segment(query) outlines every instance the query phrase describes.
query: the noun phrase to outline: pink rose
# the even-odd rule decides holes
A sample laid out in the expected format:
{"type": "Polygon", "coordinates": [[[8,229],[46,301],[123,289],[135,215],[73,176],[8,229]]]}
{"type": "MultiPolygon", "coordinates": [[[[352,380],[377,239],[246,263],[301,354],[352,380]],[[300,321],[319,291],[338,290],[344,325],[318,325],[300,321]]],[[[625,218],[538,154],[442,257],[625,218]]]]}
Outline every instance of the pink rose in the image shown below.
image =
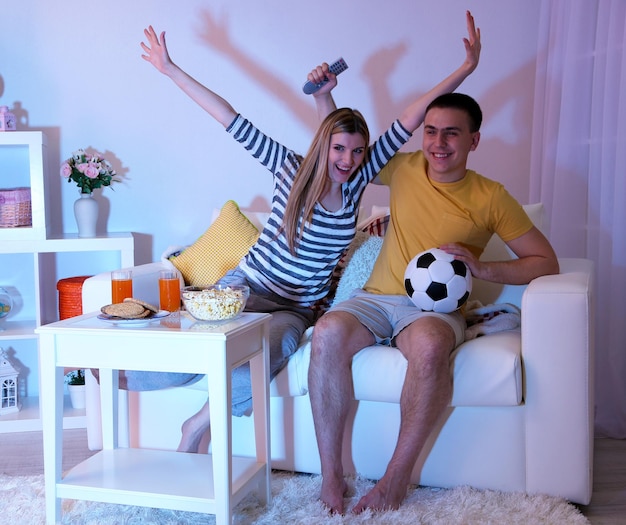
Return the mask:
{"type": "Polygon", "coordinates": [[[89,163],[84,171],[84,175],[91,179],[94,179],[98,178],[99,174],[99,169],[95,164],[89,163]]]}
{"type": "Polygon", "coordinates": [[[77,163],[75,166],[78,171],[83,174],[84,174],[86,169],[87,169],[88,165],[87,163],[77,163]]]}
{"type": "Polygon", "coordinates": [[[71,174],[72,170],[70,166],[66,161],[61,167],[61,172],[60,170],[61,176],[68,178],[71,174]]]}

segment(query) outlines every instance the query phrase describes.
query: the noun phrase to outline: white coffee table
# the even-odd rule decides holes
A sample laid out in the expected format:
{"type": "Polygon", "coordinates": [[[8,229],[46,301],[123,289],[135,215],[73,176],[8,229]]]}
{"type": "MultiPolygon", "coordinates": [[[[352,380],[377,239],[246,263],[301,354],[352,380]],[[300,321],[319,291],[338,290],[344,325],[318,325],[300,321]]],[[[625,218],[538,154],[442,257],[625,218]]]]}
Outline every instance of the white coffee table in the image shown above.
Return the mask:
{"type": "Polygon", "coordinates": [[[96,312],[39,327],[40,336],[41,410],[44,444],[44,464],[47,524],[61,521],[61,499],[66,498],[190,511],[214,514],[219,525],[232,523],[232,508],[251,491],[257,491],[262,502],[269,503],[271,496],[270,478],[269,401],[269,314],[245,313],[235,320],[209,328],[182,314],[176,319],[167,318],[139,327],[114,325],[97,318],[96,312]],[[208,378],[208,394],[210,402],[212,454],[195,454],[131,448],[117,448],[118,373],[119,369],[207,374],[208,378]],[[103,440],[103,450],[62,475],[63,367],[100,368],[103,440]],[[231,422],[231,369],[250,360],[253,394],[253,414],[255,426],[256,458],[232,457],[231,422]]]}

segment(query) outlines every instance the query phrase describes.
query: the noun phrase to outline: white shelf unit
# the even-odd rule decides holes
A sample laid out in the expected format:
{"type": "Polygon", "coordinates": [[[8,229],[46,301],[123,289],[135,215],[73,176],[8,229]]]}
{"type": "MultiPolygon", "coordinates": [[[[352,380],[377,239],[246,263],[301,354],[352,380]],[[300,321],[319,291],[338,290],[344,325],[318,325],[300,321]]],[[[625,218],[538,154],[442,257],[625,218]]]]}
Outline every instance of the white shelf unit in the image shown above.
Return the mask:
{"type": "MultiPolygon", "coordinates": [[[[4,321],[0,321],[0,346],[8,351],[9,358],[20,363],[28,363],[30,371],[38,380],[33,382],[38,385],[39,380],[38,373],[33,369],[38,366],[38,335],[34,332],[37,327],[58,320],[57,303],[56,277],[48,271],[47,255],[55,255],[63,253],[110,252],[117,252],[118,257],[109,269],[134,266],[134,236],[130,233],[112,233],[92,238],[78,238],[76,234],[66,234],[61,237],[41,240],[7,241],[0,242],[0,269],[4,266],[2,262],[5,258],[20,256],[21,266],[27,269],[22,273],[21,281],[27,273],[31,282],[16,282],[7,287],[14,291],[11,295],[19,294],[18,298],[22,305],[26,305],[14,320],[10,314],[4,321]],[[22,296],[22,289],[26,290],[22,296]]],[[[19,396],[23,407],[19,412],[0,416],[0,433],[41,430],[38,395],[38,387],[36,395],[19,396]]],[[[67,401],[63,428],[80,428],[86,426],[85,411],[72,409],[67,401]]],[[[6,288],[8,283],[0,282],[6,288]]]]}
{"type": "MultiPolygon", "coordinates": [[[[91,238],[79,238],[77,234],[50,235],[45,197],[46,151],[47,143],[46,136],[40,131],[0,132],[0,188],[31,187],[32,226],[8,228],[0,228],[0,286],[7,288],[14,301],[14,310],[0,324],[0,347],[7,351],[10,360],[21,369],[19,380],[21,410],[15,413],[0,415],[0,433],[42,430],[39,405],[39,343],[35,328],[58,320],[57,279],[79,274],[63,274],[63,268],[59,268],[58,257],[78,255],[80,269],[85,275],[118,268],[134,266],[134,237],[132,233],[111,233],[91,238]]],[[[64,428],[80,428],[86,426],[85,411],[72,409],[67,395],[64,410],[64,428]]]]}
{"type": "Polygon", "coordinates": [[[48,209],[45,202],[46,182],[44,175],[47,170],[47,137],[42,131],[16,131],[12,132],[0,132],[0,188],[7,189],[18,187],[30,187],[31,193],[32,219],[32,227],[0,228],[0,241],[9,240],[40,239],[46,239],[48,219],[48,209]]]}

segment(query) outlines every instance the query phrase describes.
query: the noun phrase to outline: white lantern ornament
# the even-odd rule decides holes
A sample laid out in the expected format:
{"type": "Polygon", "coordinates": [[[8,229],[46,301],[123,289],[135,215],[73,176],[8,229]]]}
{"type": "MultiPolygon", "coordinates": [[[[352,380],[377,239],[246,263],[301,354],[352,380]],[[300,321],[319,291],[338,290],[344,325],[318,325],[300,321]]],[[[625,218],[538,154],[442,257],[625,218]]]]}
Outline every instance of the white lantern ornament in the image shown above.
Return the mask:
{"type": "Polygon", "coordinates": [[[3,349],[0,349],[0,416],[7,414],[18,412],[21,408],[18,397],[18,370],[12,365],[3,349]]]}

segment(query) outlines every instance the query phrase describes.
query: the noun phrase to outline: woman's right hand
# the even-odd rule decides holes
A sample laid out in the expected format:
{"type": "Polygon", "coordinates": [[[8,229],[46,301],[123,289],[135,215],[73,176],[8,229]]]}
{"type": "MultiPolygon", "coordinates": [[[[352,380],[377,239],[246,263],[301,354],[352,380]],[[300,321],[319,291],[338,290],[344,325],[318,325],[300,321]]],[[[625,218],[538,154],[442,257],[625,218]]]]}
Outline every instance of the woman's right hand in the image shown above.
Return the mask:
{"type": "Polygon", "coordinates": [[[165,37],[165,32],[162,32],[158,37],[152,26],[150,26],[146,29],[144,29],[144,33],[148,42],[148,45],[141,41],[141,46],[145,53],[141,55],[143,59],[149,62],[159,71],[164,74],[169,75],[174,65],[168,53],[165,37]]]}
{"type": "Polygon", "coordinates": [[[329,80],[317,91],[312,95],[317,98],[321,95],[326,95],[332,91],[337,85],[337,76],[329,71],[329,65],[325,62],[315,68],[307,75],[307,80],[308,80],[317,85],[327,79],[329,80]]]}

